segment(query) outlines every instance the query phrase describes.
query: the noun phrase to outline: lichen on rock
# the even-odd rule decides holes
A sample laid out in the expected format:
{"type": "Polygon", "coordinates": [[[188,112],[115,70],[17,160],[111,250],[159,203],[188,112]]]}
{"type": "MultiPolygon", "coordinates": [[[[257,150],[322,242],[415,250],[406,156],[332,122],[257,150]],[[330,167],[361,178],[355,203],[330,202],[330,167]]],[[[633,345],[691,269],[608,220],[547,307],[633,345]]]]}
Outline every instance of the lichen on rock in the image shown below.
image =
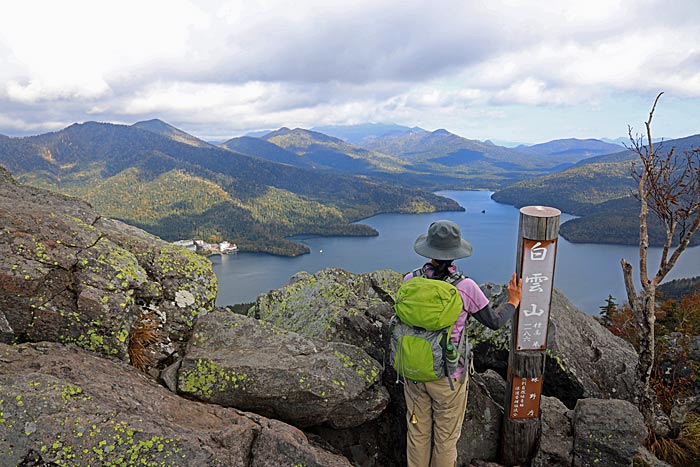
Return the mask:
{"type": "Polygon", "coordinates": [[[3,170],[0,180],[0,247],[0,341],[8,343],[45,340],[74,344],[85,349],[125,360],[129,359],[129,341],[134,325],[155,309],[160,338],[146,347],[149,360],[156,369],[162,367],[183,351],[197,317],[213,309],[217,290],[216,278],[207,259],[165,242],[141,230],[115,220],[103,218],[83,201],[18,184],[3,170]]]}
{"type": "Polygon", "coordinates": [[[204,401],[256,412],[301,426],[327,424],[337,427],[355,426],[377,417],[388,403],[388,395],[380,383],[381,365],[358,347],[348,344],[318,340],[278,328],[272,324],[219,309],[199,319],[193,337],[178,372],[178,392],[204,401]]]}
{"type": "Polygon", "coordinates": [[[253,414],[183,399],[169,392],[124,363],[103,358],[94,353],[54,343],[0,345],[0,434],[0,466],[36,465],[97,466],[203,467],[293,465],[297,463],[322,467],[350,467],[350,463],[342,457],[324,451],[312,445],[301,431],[288,425],[253,414]]]}
{"type": "Polygon", "coordinates": [[[298,273],[283,287],[260,296],[248,314],[259,319],[272,323],[281,328],[321,340],[343,342],[359,346],[377,360],[381,360],[384,343],[383,333],[393,313],[391,297],[395,296],[402,280],[402,275],[394,271],[382,270],[364,274],[353,274],[338,268],[326,268],[312,275],[305,272],[298,273]]]}

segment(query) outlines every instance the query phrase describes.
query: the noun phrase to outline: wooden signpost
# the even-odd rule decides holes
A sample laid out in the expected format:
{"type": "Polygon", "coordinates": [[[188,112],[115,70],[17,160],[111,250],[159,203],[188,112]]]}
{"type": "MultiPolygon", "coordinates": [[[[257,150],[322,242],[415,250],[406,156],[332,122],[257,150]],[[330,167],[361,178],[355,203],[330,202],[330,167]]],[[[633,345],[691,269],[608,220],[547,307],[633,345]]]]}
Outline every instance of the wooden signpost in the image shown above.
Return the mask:
{"type": "Polygon", "coordinates": [[[505,408],[507,415],[504,419],[501,443],[501,463],[507,466],[526,464],[531,460],[539,433],[540,401],[543,379],[548,325],[554,274],[558,233],[561,212],[555,208],[540,206],[528,206],[520,209],[520,216],[516,270],[517,276],[523,280],[523,291],[519,309],[513,317],[510,347],[505,408]]]}

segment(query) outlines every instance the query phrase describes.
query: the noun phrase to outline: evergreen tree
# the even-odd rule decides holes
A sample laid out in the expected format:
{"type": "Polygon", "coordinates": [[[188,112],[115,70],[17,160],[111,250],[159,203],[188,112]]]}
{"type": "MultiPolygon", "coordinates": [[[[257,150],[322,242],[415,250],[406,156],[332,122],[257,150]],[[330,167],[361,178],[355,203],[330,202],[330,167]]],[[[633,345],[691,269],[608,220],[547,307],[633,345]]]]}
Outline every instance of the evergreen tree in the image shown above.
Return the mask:
{"type": "Polygon", "coordinates": [[[612,324],[612,318],[618,311],[618,306],[613,296],[610,293],[605,304],[599,307],[600,309],[598,321],[604,326],[608,329],[612,324]]]}

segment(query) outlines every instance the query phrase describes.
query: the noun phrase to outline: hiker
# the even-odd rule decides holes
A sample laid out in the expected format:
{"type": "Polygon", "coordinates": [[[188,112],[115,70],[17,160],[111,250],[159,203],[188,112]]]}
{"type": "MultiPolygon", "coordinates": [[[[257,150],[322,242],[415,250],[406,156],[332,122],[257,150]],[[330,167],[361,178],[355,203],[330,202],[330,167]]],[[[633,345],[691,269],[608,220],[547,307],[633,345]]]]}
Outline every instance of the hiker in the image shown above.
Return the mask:
{"type": "MultiPolygon", "coordinates": [[[[420,235],[415,242],[414,249],[418,254],[430,259],[424,266],[405,276],[402,288],[406,287],[409,280],[415,277],[422,277],[432,280],[417,279],[414,284],[421,285],[419,281],[432,286],[437,285],[433,280],[453,285],[459,293],[452,291],[456,302],[454,316],[458,316],[450,327],[450,333],[445,332],[443,351],[447,355],[444,372],[423,382],[412,380],[403,373],[404,393],[407,406],[407,467],[455,467],[457,460],[457,444],[466,410],[471,359],[471,348],[466,340],[465,323],[470,316],[491,329],[499,329],[511,318],[520,302],[522,290],[522,279],[517,279],[514,272],[507,286],[508,302],[492,310],[489,300],[474,281],[462,275],[452,263],[455,259],[466,258],[472,254],[472,245],[462,238],[459,227],[453,221],[441,220],[430,224],[427,234],[420,235]],[[461,352],[457,366],[449,366],[449,354],[458,348],[461,352]]],[[[403,369],[400,354],[394,365],[400,375],[403,369]]],[[[402,293],[400,289],[397,300],[397,307],[401,302],[402,293]]],[[[426,332],[422,325],[417,327],[419,332],[426,332]]],[[[401,321],[398,307],[397,315],[401,321]]],[[[412,303],[416,300],[405,300],[412,303]]]]}

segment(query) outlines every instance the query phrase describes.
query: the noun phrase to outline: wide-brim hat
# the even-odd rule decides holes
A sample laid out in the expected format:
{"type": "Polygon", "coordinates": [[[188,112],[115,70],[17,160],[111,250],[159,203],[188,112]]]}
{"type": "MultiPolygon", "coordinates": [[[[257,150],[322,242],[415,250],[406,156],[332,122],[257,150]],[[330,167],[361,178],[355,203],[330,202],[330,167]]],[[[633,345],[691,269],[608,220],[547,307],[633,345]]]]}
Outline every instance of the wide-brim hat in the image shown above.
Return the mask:
{"type": "Polygon", "coordinates": [[[433,259],[440,260],[452,260],[471,256],[472,252],[472,247],[470,243],[462,238],[460,230],[457,224],[451,221],[441,220],[432,223],[428,229],[428,233],[420,235],[416,240],[414,244],[414,248],[415,252],[422,256],[433,259]]]}

